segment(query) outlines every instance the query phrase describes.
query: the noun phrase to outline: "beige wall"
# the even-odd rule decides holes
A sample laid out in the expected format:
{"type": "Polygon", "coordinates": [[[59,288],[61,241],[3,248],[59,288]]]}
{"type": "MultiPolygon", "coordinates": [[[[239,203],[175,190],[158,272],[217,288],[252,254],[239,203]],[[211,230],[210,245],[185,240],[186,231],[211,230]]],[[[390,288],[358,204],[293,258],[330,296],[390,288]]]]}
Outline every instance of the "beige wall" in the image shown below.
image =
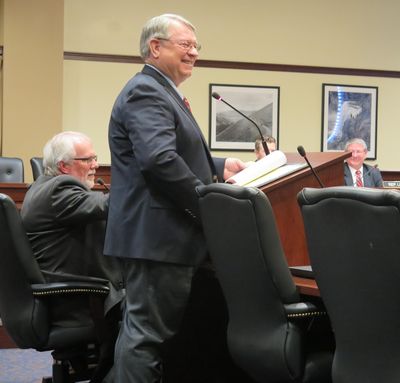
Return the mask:
{"type": "Polygon", "coordinates": [[[65,50],[75,50],[85,52],[90,52],[138,55],[138,38],[144,22],[151,17],[165,12],[178,13],[186,17],[197,26],[199,39],[204,46],[200,58],[207,59],[276,63],[289,64],[400,70],[400,52],[397,48],[399,36],[398,17],[400,10],[400,3],[396,0],[310,0],[303,1],[287,0],[221,0],[184,1],[178,0],[157,0],[147,3],[137,0],[65,0],[65,50]]]}
{"type": "MultiPolygon", "coordinates": [[[[156,0],[147,6],[137,1],[118,0],[112,3],[106,0],[65,0],[65,26],[64,47],[66,51],[138,55],[138,39],[142,25],[149,18],[159,13],[170,12],[182,14],[197,26],[199,39],[203,46],[200,58],[205,59],[336,67],[389,70],[400,71],[400,52],[397,48],[400,32],[396,15],[400,14],[400,3],[395,0],[340,0],[335,2],[320,0],[309,0],[305,2],[261,0],[243,1],[217,1],[205,0],[199,3],[156,0]]],[[[321,143],[321,125],[322,83],[378,86],[378,117],[377,162],[382,169],[400,169],[394,144],[400,140],[399,118],[397,111],[397,96],[400,91],[400,79],[238,70],[196,68],[192,77],[182,85],[182,89],[191,102],[192,108],[204,134],[208,139],[209,113],[208,83],[248,84],[280,87],[280,149],[294,152],[300,143],[309,151],[319,151],[321,143]]],[[[94,137],[102,162],[109,162],[109,155],[106,141],[108,120],[113,101],[122,85],[140,69],[141,65],[64,61],[64,129],[84,130],[94,137]]],[[[236,155],[246,160],[254,158],[251,153],[215,152],[216,155],[236,155]]]]}
{"type": "Polygon", "coordinates": [[[41,155],[43,145],[50,136],[57,132],[62,130],[62,110],[63,106],[62,95],[63,67],[63,35],[64,7],[63,0],[3,0],[4,4],[3,13],[3,44],[4,48],[3,63],[3,156],[14,156],[23,158],[25,163],[25,180],[29,182],[32,178],[28,159],[33,156],[41,155]]]}
{"type": "MultiPolygon", "coordinates": [[[[108,118],[114,100],[122,85],[142,67],[137,65],[64,60],[64,68],[59,58],[63,51],[71,51],[133,55],[138,55],[138,40],[141,28],[145,21],[156,14],[170,12],[182,14],[197,26],[199,39],[203,46],[201,59],[389,70],[400,71],[399,29],[397,19],[400,12],[400,3],[396,0],[310,0],[299,2],[291,0],[211,1],[191,2],[155,0],[149,3],[133,0],[0,0],[5,5],[3,15],[4,25],[3,44],[7,53],[4,58],[3,147],[5,155],[19,155],[25,158],[38,154],[47,138],[59,130],[81,130],[93,137],[101,162],[109,162],[107,135],[108,118]]],[[[320,151],[322,83],[379,86],[378,117],[377,162],[382,169],[399,169],[395,145],[400,139],[397,99],[400,92],[400,79],[239,70],[196,68],[192,77],[182,85],[182,90],[191,101],[192,107],[206,137],[208,137],[209,112],[208,83],[244,84],[280,87],[280,149],[293,152],[300,143],[309,151],[320,151]]],[[[233,153],[244,159],[253,158],[251,153],[233,153]]],[[[217,156],[231,153],[217,152],[217,156]]]]}

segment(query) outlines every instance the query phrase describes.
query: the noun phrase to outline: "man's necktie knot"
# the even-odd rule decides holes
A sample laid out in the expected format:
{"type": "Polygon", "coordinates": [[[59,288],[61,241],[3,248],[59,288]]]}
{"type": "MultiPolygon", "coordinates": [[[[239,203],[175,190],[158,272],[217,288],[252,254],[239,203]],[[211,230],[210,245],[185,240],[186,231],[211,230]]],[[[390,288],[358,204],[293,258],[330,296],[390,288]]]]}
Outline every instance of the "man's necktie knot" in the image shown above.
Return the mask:
{"type": "Polygon", "coordinates": [[[189,102],[187,98],[185,97],[184,96],[183,100],[185,104],[189,111],[191,111],[190,103],[189,102]]]}

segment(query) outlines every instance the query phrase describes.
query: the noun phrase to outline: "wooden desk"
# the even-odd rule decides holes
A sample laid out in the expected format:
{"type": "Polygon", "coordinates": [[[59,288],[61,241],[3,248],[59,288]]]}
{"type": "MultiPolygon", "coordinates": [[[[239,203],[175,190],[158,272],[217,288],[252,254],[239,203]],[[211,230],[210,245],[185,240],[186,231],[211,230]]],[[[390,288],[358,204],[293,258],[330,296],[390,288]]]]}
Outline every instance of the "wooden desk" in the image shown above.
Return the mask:
{"type": "MultiPolygon", "coordinates": [[[[22,183],[0,183],[0,193],[10,196],[12,200],[16,203],[18,209],[20,209],[22,205],[25,195],[28,189],[30,184],[22,183]]],[[[101,185],[95,185],[92,190],[104,192],[108,191],[101,185]]]]}
{"type": "Polygon", "coordinates": [[[96,173],[96,178],[102,178],[104,182],[108,185],[111,183],[111,167],[110,165],[102,164],[97,168],[96,173]]]}
{"type": "MultiPolygon", "coordinates": [[[[260,188],[268,197],[273,208],[284,251],[288,260],[289,266],[309,264],[308,254],[302,218],[297,202],[297,193],[305,187],[320,187],[310,169],[308,167],[289,175],[260,188]]],[[[332,186],[343,185],[344,176],[343,163],[344,159],[350,156],[350,153],[339,152],[314,152],[306,154],[325,186],[332,186]]],[[[7,194],[15,201],[18,207],[20,207],[29,184],[0,184],[0,192],[7,194]]],[[[101,177],[107,185],[111,182],[110,165],[100,165],[96,172],[96,177],[101,177]]],[[[294,163],[304,162],[304,159],[297,153],[286,153],[289,164],[294,163]]],[[[104,191],[104,188],[96,185],[94,190],[104,191]]]]}
{"type": "MultiPolygon", "coordinates": [[[[320,187],[311,171],[308,167],[277,180],[260,188],[268,197],[274,211],[276,221],[282,244],[289,266],[302,265],[310,264],[309,260],[304,228],[300,209],[297,202],[297,194],[305,187],[320,187]]],[[[344,181],[344,170],[343,163],[346,158],[350,156],[350,153],[339,152],[315,152],[308,153],[307,157],[325,186],[336,186],[343,185],[344,181]]],[[[297,153],[285,153],[289,164],[304,162],[304,159],[297,153]]]]}
{"type": "Polygon", "coordinates": [[[14,342],[10,337],[3,326],[0,326],[0,349],[11,348],[17,348],[16,344],[14,342]]]}
{"type": "Polygon", "coordinates": [[[29,184],[23,183],[0,183],[0,193],[5,194],[11,197],[16,204],[19,210],[21,206],[28,188],[29,184]]]}
{"type": "Polygon", "coordinates": [[[304,295],[314,296],[319,297],[320,295],[319,289],[314,279],[293,276],[293,279],[297,287],[299,292],[304,295]]]}

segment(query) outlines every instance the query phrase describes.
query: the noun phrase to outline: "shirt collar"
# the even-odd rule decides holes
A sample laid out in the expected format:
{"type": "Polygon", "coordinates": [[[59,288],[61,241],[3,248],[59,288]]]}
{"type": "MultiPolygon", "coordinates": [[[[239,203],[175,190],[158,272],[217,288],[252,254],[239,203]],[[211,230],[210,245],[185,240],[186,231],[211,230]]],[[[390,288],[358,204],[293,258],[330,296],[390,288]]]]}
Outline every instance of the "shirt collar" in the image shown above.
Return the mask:
{"type": "Polygon", "coordinates": [[[162,72],[156,67],[153,65],[146,63],[145,65],[149,67],[150,67],[156,71],[167,80],[167,81],[179,95],[183,100],[183,95],[179,90],[172,80],[162,72]]]}
{"type": "MultiPolygon", "coordinates": [[[[353,178],[355,178],[356,173],[357,169],[355,169],[349,165],[348,165],[351,172],[353,178]]],[[[362,165],[360,169],[358,169],[361,173],[361,177],[363,174],[363,167],[362,165]]]]}

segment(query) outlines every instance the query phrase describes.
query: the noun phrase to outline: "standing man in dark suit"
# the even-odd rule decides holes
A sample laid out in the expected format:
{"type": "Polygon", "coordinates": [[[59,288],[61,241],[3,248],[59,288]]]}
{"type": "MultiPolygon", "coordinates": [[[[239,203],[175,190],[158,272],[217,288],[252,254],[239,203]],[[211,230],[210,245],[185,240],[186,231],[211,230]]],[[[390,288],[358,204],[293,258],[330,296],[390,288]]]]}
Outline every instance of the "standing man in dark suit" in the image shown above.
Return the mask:
{"type": "Polygon", "coordinates": [[[149,20],[143,28],[140,41],[141,55],[146,64],[141,72],[131,79],[119,94],[112,111],[109,128],[109,142],[111,153],[111,188],[110,205],[105,244],[105,254],[116,257],[123,257],[127,291],[127,297],[124,317],[116,347],[115,372],[115,383],[159,382],[162,374],[162,360],[160,350],[167,339],[177,333],[188,301],[192,280],[197,268],[207,260],[207,250],[201,227],[196,186],[227,179],[245,167],[244,163],[236,158],[218,159],[212,158],[204,138],[178,86],[191,75],[200,47],[197,41],[193,25],[179,15],[165,14],[149,20]]]}
{"type": "Polygon", "coordinates": [[[378,168],[365,164],[364,162],[367,156],[368,149],[364,140],[359,138],[355,138],[348,141],[345,146],[345,151],[351,152],[352,156],[348,158],[344,165],[344,181],[346,186],[365,187],[383,187],[383,180],[380,172],[378,168]]]}
{"type": "Polygon", "coordinates": [[[45,146],[43,154],[44,175],[39,176],[27,191],[21,210],[21,217],[39,266],[48,282],[59,282],[87,276],[103,278],[110,281],[110,293],[104,303],[97,300],[88,301],[84,296],[79,303],[76,299],[71,305],[70,300],[59,298],[52,314],[53,320],[61,327],[78,321],[80,325],[90,324],[93,319],[97,330],[100,347],[100,362],[91,382],[101,383],[113,364],[114,348],[121,316],[121,302],[123,298],[122,273],[118,260],[103,256],[105,225],[108,209],[108,195],[90,190],[94,185],[94,179],[98,163],[90,138],[80,132],[62,132],[53,137],[45,146]],[[76,312],[80,313],[79,319],[76,312]]]}

